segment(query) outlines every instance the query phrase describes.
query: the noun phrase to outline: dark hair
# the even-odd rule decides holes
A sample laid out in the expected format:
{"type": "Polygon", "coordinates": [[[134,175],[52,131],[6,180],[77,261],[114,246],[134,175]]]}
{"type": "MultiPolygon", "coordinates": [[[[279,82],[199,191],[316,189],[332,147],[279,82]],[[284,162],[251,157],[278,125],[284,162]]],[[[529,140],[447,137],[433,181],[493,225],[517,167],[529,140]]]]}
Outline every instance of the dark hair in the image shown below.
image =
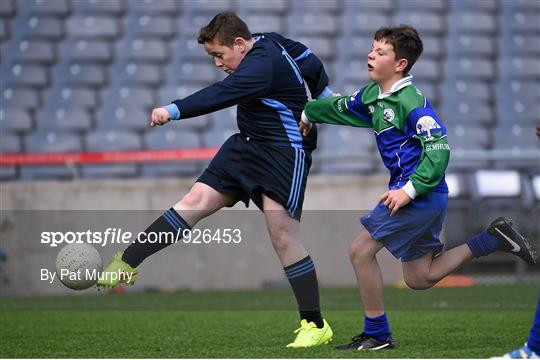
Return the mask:
{"type": "Polygon", "coordinates": [[[377,30],[374,36],[374,40],[379,41],[383,40],[393,46],[396,55],[396,59],[407,59],[408,63],[407,67],[404,69],[403,74],[407,74],[420,56],[423,50],[423,44],[416,29],[408,25],[402,24],[398,27],[382,27],[377,30]]]}
{"type": "Polygon", "coordinates": [[[235,38],[240,37],[246,40],[250,40],[252,36],[247,24],[232,11],[220,12],[212,19],[208,25],[200,29],[198,40],[198,44],[203,44],[206,42],[212,42],[215,38],[221,44],[232,48],[235,38]]]}

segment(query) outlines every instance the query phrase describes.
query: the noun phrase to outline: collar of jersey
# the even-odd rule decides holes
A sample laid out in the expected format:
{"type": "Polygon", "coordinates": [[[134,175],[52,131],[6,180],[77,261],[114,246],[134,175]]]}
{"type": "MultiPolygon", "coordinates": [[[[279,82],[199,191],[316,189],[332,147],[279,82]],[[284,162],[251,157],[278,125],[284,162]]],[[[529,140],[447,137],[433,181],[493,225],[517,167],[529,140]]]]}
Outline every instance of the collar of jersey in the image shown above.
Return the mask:
{"type": "Polygon", "coordinates": [[[391,88],[390,91],[383,93],[382,94],[379,86],[379,94],[377,98],[378,99],[382,99],[407,86],[412,85],[412,80],[413,76],[412,75],[408,75],[394,83],[391,88]]]}

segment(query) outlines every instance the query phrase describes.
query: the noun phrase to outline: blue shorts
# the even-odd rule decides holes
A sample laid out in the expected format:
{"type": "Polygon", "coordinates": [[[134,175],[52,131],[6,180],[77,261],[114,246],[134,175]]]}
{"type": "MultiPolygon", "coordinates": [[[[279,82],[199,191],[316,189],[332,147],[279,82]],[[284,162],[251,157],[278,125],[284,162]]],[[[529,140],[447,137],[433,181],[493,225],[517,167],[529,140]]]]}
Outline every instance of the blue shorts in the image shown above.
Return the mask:
{"type": "Polygon", "coordinates": [[[368,214],[359,219],[374,240],[381,242],[400,261],[409,261],[417,259],[430,252],[437,253],[444,247],[439,238],[442,226],[447,209],[448,199],[448,193],[433,192],[425,196],[418,197],[397,212],[394,216],[390,216],[390,210],[381,202],[368,214]]]}

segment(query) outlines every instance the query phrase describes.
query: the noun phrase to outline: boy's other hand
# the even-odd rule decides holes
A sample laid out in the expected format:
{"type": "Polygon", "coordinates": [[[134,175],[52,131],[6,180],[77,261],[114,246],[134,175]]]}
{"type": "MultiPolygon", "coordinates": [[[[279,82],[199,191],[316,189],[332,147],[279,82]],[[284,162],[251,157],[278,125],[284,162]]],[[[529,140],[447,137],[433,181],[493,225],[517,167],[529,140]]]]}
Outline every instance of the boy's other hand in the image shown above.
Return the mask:
{"type": "Polygon", "coordinates": [[[152,109],[150,126],[153,127],[157,125],[163,125],[170,121],[169,117],[169,113],[165,108],[161,107],[152,109]]]}
{"type": "Polygon", "coordinates": [[[307,124],[301,121],[299,126],[299,130],[300,132],[303,136],[307,136],[311,130],[312,128],[312,124],[307,124]]]}
{"type": "Polygon", "coordinates": [[[380,198],[379,202],[384,201],[384,206],[391,210],[391,216],[395,215],[400,208],[408,204],[412,200],[403,189],[399,189],[395,190],[390,190],[385,192],[380,198]]]}

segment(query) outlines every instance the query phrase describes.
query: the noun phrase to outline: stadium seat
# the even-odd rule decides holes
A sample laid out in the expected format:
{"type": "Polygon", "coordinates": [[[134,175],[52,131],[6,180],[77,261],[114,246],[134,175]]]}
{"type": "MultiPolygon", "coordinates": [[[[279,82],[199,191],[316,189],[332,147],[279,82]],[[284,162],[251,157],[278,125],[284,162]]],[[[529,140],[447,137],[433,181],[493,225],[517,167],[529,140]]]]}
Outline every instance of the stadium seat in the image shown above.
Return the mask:
{"type": "Polygon", "coordinates": [[[17,108],[5,107],[3,104],[0,110],[0,127],[2,131],[19,132],[27,132],[31,131],[33,127],[33,123],[31,115],[27,109],[21,108],[17,108]]]}
{"type": "Polygon", "coordinates": [[[112,40],[118,38],[121,34],[121,28],[118,19],[110,16],[77,15],[73,15],[68,18],[66,24],[67,31],[70,36],[76,38],[112,40]]]}
{"type": "Polygon", "coordinates": [[[436,85],[432,82],[426,81],[416,81],[416,79],[413,79],[413,85],[422,92],[422,93],[429,101],[433,107],[435,107],[436,113],[438,108],[434,106],[439,104],[440,100],[439,92],[436,85]]]}
{"type": "Polygon", "coordinates": [[[510,97],[497,98],[497,113],[501,123],[507,123],[520,124],[526,126],[527,124],[534,125],[540,122],[540,104],[537,100],[531,99],[513,99],[510,97]]]}
{"type": "Polygon", "coordinates": [[[11,23],[12,33],[17,34],[18,37],[28,39],[36,39],[59,40],[64,37],[64,22],[60,19],[52,17],[46,17],[31,15],[18,15],[11,23]]]}
{"type": "Polygon", "coordinates": [[[377,12],[382,13],[386,13],[394,11],[395,7],[395,2],[392,0],[381,0],[377,1],[345,1],[344,4],[345,8],[344,13],[359,13],[364,12],[369,13],[373,13],[377,12]]]}
{"type": "Polygon", "coordinates": [[[445,78],[452,79],[464,79],[476,81],[492,81],[495,77],[495,66],[491,60],[466,57],[460,57],[458,58],[450,58],[445,60],[443,65],[445,78]]]}
{"type": "Polygon", "coordinates": [[[82,86],[92,88],[99,88],[106,84],[108,80],[106,73],[105,67],[99,65],[80,63],[73,63],[61,62],[54,67],[53,74],[54,80],[65,86],[82,86]]]}
{"type": "Polygon", "coordinates": [[[540,13],[536,10],[519,9],[504,8],[501,18],[501,22],[504,26],[506,28],[510,30],[520,32],[520,33],[539,34],[540,30],[537,24],[540,23],[540,13]]]}
{"type": "Polygon", "coordinates": [[[500,10],[499,1],[486,1],[464,0],[460,0],[458,1],[454,1],[450,2],[452,11],[458,13],[466,13],[472,10],[477,11],[487,12],[493,14],[500,10]]]}
{"type": "Polygon", "coordinates": [[[423,48],[422,57],[428,57],[432,58],[439,59],[443,57],[445,53],[443,37],[434,36],[430,36],[426,35],[427,36],[422,36],[423,48]]]}
{"type": "Polygon", "coordinates": [[[56,62],[56,53],[55,44],[53,43],[41,40],[29,40],[25,39],[21,40],[18,38],[13,38],[7,42],[5,57],[10,60],[6,62],[17,62],[23,64],[38,64],[49,65],[56,62]]]}
{"type": "Polygon", "coordinates": [[[376,156],[375,141],[373,133],[370,129],[358,129],[346,127],[335,127],[326,126],[329,128],[321,131],[319,137],[318,160],[320,163],[314,165],[320,173],[330,175],[337,175],[347,173],[367,173],[374,170],[374,161],[376,156]]]}
{"type": "Polygon", "coordinates": [[[469,99],[475,99],[485,103],[492,101],[494,96],[492,87],[488,82],[474,81],[469,81],[466,79],[459,79],[447,78],[441,85],[441,94],[443,94],[446,99],[455,99],[455,101],[459,101],[469,99]]]}
{"type": "Polygon", "coordinates": [[[212,130],[217,131],[221,130],[225,131],[229,130],[238,131],[237,118],[236,113],[237,115],[237,108],[238,107],[234,106],[212,113],[212,130]]]}
{"type": "Polygon", "coordinates": [[[89,1],[74,1],[74,11],[76,14],[93,15],[104,15],[121,16],[126,10],[125,6],[125,2],[121,0],[91,0],[89,1]]]}
{"type": "Polygon", "coordinates": [[[3,41],[4,41],[9,38],[9,31],[7,21],[4,20],[0,18],[0,40],[3,41]]]}
{"type": "Polygon", "coordinates": [[[147,109],[141,107],[134,103],[123,105],[117,105],[115,101],[105,101],[105,102],[102,108],[96,112],[96,121],[98,129],[112,129],[120,131],[123,129],[132,130],[143,130],[149,128],[150,119],[150,115],[147,109]]]}
{"type": "MultiPolygon", "coordinates": [[[[316,0],[304,0],[302,1],[294,1],[290,2],[290,7],[293,12],[300,12],[300,13],[312,11],[316,11],[322,13],[335,13],[333,14],[341,13],[343,6],[343,2],[339,0],[327,0],[323,2],[316,0]]],[[[283,1],[284,5],[284,11],[286,11],[286,6],[287,2],[283,1]]],[[[265,3],[265,0],[257,0],[261,3],[265,3]]],[[[271,2],[266,1],[267,4],[271,2]]]]}
{"type": "Polygon", "coordinates": [[[29,87],[41,89],[49,84],[49,78],[47,68],[39,65],[28,65],[17,62],[9,66],[3,65],[0,70],[4,82],[4,86],[23,87],[29,87]]]}
{"type": "Polygon", "coordinates": [[[98,104],[98,100],[96,92],[89,88],[85,88],[66,86],[62,86],[57,83],[43,92],[44,103],[45,107],[67,108],[65,107],[93,110],[98,104]]]}
{"type": "Polygon", "coordinates": [[[463,34],[465,33],[471,35],[492,35],[496,34],[498,29],[496,22],[496,18],[485,12],[477,11],[470,11],[465,13],[459,12],[451,12],[447,19],[448,23],[448,30],[450,34],[463,34]]]}
{"type": "Polygon", "coordinates": [[[112,74],[115,74],[115,81],[125,86],[134,86],[132,85],[154,87],[160,85],[162,82],[163,76],[162,67],[154,64],[146,64],[130,62],[117,62],[111,67],[112,74]]]}
{"type": "Polygon", "coordinates": [[[150,15],[142,13],[143,14],[133,14],[126,16],[124,20],[126,32],[131,36],[135,37],[154,38],[169,39],[176,36],[178,25],[178,20],[175,18],[168,15],[150,15]]]}
{"type": "Polygon", "coordinates": [[[299,36],[294,40],[301,42],[306,46],[324,62],[329,62],[333,60],[336,56],[336,47],[335,40],[328,38],[321,37],[317,37],[299,36]]]}
{"type": "MultiPolygon", "coordinates": [[[[124,130],[114,131],[116,130],[106,130],[102,131],[95,131],[86,136],[87,151],[117,151],[140,150],[142,147],[141,137],[135,133],[124,130]]],[[[138,168],[137,164],[129,163],[113,163],[111,164],[101,164],[91,165],[87,164],[82,166],[82,176],[85,178],[102,178],[117,177],[122,178],[138,176],[138,168]]]]}
{"type": "Polygon", "coordinates": [[[324,14],[306,11],[306,12],[291,13],[287,18],[288,22],[288,28],[292,38],[302,35],[315,36],[323,36],[334,37],[338,36],[341,30],[341,25],[338,17],[326,13],[324,14]]]}
{"type": "Polygon", "coordinates": [[[70,108],[69,103],[67,107],[58,107],[54,106],[50,107],[45,107],[36,114],[36,121],[38,129],[45,130],[72,131],[73,132],[88,131],[92,126],[92,120],[88,111],[83,108],[71,107],[70,108]]]}
{"type": "Polygon", "coordinates": [[[168,85],[160,88],[158,95],[158,104],[162,105],[166,105],[177,99],[182,99],[202,89],[202,87],[197,85],[187,84],[179,84],[177,85],[168,85]]]}
{"type": "Polygon", "coordinates": [[[15,13],[15,9],[16,9],[15,5],[14,0],[5,0],[2,2],[2,6],[0,6],[0,17],[7,17],[5,18],[12,17],[15,13]]]}
{"type": "MultiPolygon", "coordinates": [[[[67,132],[55,131],[36,131],[24,137],[26,153],[53,153],[76,152],[82,151],[82,142],[79,135],[67,132]]],[[[77,175],[77,166],[71,165],[35,165],[30,166],[21,166],[21,178],[25,180],[46,179],[70,179],[77,175]]]]}
{"type": "MultiPolygon", "coordinates": [[[[367,56],[371,49],[373,41],[373,36],[368,34],[356,34],[342,37],[337,41],[338,51],[337,57],[344,59],[357,57],[359,60],[366,59],[367,62],[367,56]]],[[[366,68],[367,70],[367,63],[366,68]]]]}
{"type": "Polygon", "coordinates": [[[527,80],[534,80],[532,79],[540,80],[540,71],[537,70],[540,69],[540,60],[538,57],[512,56],[510,57],[506,57],[500,58],[498,63],[499,67],[499,71],[502,78],[519,78],[527,80]]]}
{"type": "MultiPolygon", "coordinates": [[[[21,142],[19,136],[5,131],[0,132],[0,154],[11,153],[18,153],[22,151],[21,142]]],[[[0,166],[0,180],[11,180],[17,178],[17,166],[0,166]]]]}
{"type": "Polygon", "coordinates": [[[279,29],[283,29],[283,17],[278,15],[267,14],[251,13],[239,13],[238,15],[248,24],[249,28],[252,33],[269,32],[279,32],[279,29]]]}
{"type": "Polygon", "coordinates": [[[192,61],[174,62],[168,65],[167,70],[167,79],[173,83],[171,84],[198,84],[206,86],[216,81],[224,78],[224,76],[218,79],[218,75],[223,72],[215,67],[210,60],[199,62],[192,61]]]}
{"type": "Polygon", "coordinates": [[[19,10],[21,14],[29,14],[43,16],[48,16],[63,17],[68,16],[71,10],[70,3],[68,0],[57,0],[48,2],[40,0],[24,0],[24,6],[21,4],[19,4],[19,10]]]}
{"type": "Polygon", "coordinates": [[[502,3],[502,7],[503,11],[523,10],[527,11],[536,12],[540,11],[540,3],[536,2],[537,1],[523,0],[517,0],[509,2],[503,1],[502,3]]]}
{"type": "MultiPolygon", "coordinates": [[[[144,137],[146,145],[149,150],[176,149],[182,149],[197,148],[201,145],[198,133],[194,131],[189,131],[184,128],[164,127],[160,127],[147,132],[144,137]]],[[[143,164],[143,175],[149,177],[167,177],[190,176],[200,173],[201,167],[198,161],[184,160],[186,161],[155,163],[147,163],[143,164]]]]}
{"type": "Polygon", "coordinates": [[[114,57],[113,47],[109,41],[84,39],[69,39],[62,42],[60,46],[60,58],[67,62],[85,63],[108,64],[113,61],[114,57]]]}
{"type": "MultiPolygon", "coordinates": [[[[361,11],[348,11],[343,15],[344,23],[348,25],[343,27],[343,31],[347,34],[354,35],[360,34],[364,35],[372,40],[375,32],[379,27],[391,25],[391,18],[385,13],[368,13],[361,11]]],[[[371,49],[371,42],[368,49],[371,49]]],[[[354,2],[346,2],[350,4],[354,2]]]]}
{"type": "Polygon", "coordinates": [[[188,36],[183,36],[179,37],[176,41],[172,43],[173,54],[172,55],[172,62],[180,63],[184,61],[195,61],[206,62],[211,63],[211,57],[207,54],[202,45],[198,43],[197,36],[193,35],[188,36]]]}
{"type": "Polygon", "coordinates": [[[479,99],[462,97],[443,97],[441,107],[441,113],[448,123],[475,124],[482,124],[486,125],[495,122],[496,118],[492,108],[488,103],[477,100],[479,99]]]}
{"type": "Polygon", "coordinates": [[[396,12],[393,18],[393,24],[402,24],[402,23],[410,25],[414,27],[423,35],[427,35],[427,34],[440,36],[445,33],[446,25],[446,19],[441,14],[434,12],[418,11],[410,12],[402,10],[397,12],[396,12]]]}
{"type": "Polygon", "coordinates": [[[341,84],[352,84],[356,90],[360,89],[359,88],[363,85],[370,81],[368,75],[366,61],[364,57],[352,56],[348,58],[342,58],[337,61],[336,67],[340,70],[336,73],[336,77],[332,77],[334,83],[341,84]]]}
{"type": "Polygon", "coordinates": [[[460,55],[469,56],[479,56],[489,58],[495,56],[496,52],[495,42],[493,38],[484,36],[472,36],[464,34],[456,35],[447,37],[446,47],[448,53],[455,57],[460,55]]]}
{"type": "Polygon", "coordinates": [[[441,73],[438,61],[433,60],[428,58],[420,58],[414,65],[410,73],[414,76],[415,80],[437,82],[441,77],[441,73]]]}
{"type": "Polygon", "coordinates": [[[459,170],[485,168],[489,168],[491,163],[488,156],[488,151],[491,141],[491,135],[487,128],[476,125],[471,125],[466,123],[455,124],[445,117],[441,116],[447,128],[448,140],[451,150],[451,155],[448,169],[459,170]]]}
{"type": "Polygon", "coordinates": [[[496,85],[496,95],[498,99],[507,98],[513,101],[522,101],[527,98],[536,102],[540,102],[540,92],[538,92],[538,83],[534,81],[523,79],[501,78],[496,85]]]}
{"type": "Polygon", "coordinates": [[[407,10],[412,12],[417,11],[426,11],[439,12],[439,13],[447,11],[447,6],[449,2],[442,0],[432,0],[428,1],[418,0],[398,0],[397,3],[397,8],[400,10],[407,10]]]}
{"type": "Polygon", "coordinates": [[[2,107],[9,108],[13,108],[34,110],[40,106],[40,100],[39,91],[31,88],[22,88],[10,86],[3,87],[2,96],[2,107]]]}
{"type": "Polygon", "coordinates": [[[508,31],[510,32],[503,32],[501,37],[499,39],[499,46],[500,54],[504,57],[510,57],[517,53],[522,54],[526,56],[533,56],[540,57],[540,35],[536,35],[522,34],[515,32],[508,31]]]}
{"type": "MultiPolygon", "coordinates": [[[[129,13],[139,14],[154,15],[160,14],[165,15],[171,16],[176,15],[180,12],[180,2],[173,0],[128,0],[128,9],[129,13]]],[[[190,1],[185,1],[184,4],[190,3],[190,1]]]]}
{"type": "Polygon", "coordinates": [[[495,167],[501,169],[538,169],[540,165],[540,142],[535,134],[535,124],[505,124],[503,123],[495,128],[495,135],[494,150],[498,150],[500,154],[495,161],[495,167]]]}
{"type": "Polygon", "coordinates": [[[137,106],[149,109],[162,104],[158,102],[157,103],[152,90],[146,87],[129,86],[125,86],[113,81],[111,85],[101,91],[103,101],[113,102],[119,106],[137,106]]]}
{"type": "Polygon", "coordinates": [[[139,37],[125,37],[121,40],[116,42],[116,53],[119,61],[128,61],[136,63],[148,63],[161,64],[166,63],[169,59],[169,48],[167,43],[159,39],[147,39],[139,37]]]}
{"type": "Polygon", "coordinates": [[[234,134],[239,132],[238,129],[228,129],[228,130],[212,128],[202,134],[202,147],[221,147],[226,140],[234,134]]]}

